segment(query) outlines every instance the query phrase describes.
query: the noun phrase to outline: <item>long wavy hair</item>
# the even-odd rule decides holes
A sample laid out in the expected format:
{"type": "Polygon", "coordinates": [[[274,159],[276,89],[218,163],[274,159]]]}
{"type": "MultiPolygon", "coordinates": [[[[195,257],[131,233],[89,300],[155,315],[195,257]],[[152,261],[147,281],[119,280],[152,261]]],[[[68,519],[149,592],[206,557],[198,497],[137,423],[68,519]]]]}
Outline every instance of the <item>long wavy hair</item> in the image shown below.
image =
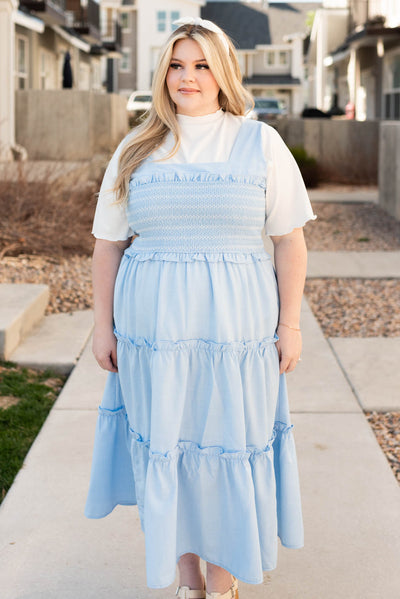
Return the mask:
{"type": "Polygon", "coordinates": [[[197,42],[201,48],[213,75],[220,89],[219,96],[219,106],[224,110],[236,115],[242,115],[254,105],[252,97],[242,84],[242,77],[234,45],[228,36],[224,33],[229,48],[228,52],[218,34],[199,25],[183,25],[172,33],[161,50],[159,61],[154,73],[152,88],[153,100],[152,105],[144,121],[135,129],[135,133],[122,149],[119,161],[119,167],[114,189],[116,196],[116,203],[122,203],[126,201],[129,188],[129,180],[132,174],[147,157],[162,144],[169,131],[173,134],[175,142],[173,148],[164,159],[172,157],[179,150],[180,140],[180,133],[174,104],[169,94],[166,79],[175,43],[183,39],[191,39],[197,42]]]}

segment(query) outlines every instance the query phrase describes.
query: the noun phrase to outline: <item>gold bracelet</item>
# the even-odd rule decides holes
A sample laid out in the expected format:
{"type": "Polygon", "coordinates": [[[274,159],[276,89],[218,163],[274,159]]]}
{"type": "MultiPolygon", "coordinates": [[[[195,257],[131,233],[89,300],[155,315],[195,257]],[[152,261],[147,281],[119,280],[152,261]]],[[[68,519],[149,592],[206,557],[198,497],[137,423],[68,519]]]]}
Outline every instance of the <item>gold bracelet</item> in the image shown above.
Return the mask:
{"type": "Polygon", "coordinates": [[[282,322],[278,323],[278,326],[283,326],[288,328],[292,330],[294,330],[299,332],[302,330],[299,328],[292,327],[284,323],[280,323],[282,322]]]}

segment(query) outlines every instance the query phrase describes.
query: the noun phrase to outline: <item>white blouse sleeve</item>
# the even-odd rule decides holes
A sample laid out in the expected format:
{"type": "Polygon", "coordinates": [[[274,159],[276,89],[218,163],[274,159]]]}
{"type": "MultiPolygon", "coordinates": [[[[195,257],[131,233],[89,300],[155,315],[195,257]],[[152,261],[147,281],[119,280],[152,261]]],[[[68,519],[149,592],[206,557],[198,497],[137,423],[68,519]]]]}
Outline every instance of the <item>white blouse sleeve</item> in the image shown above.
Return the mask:
{"type": "Polygon", "coordinates": [[[263,128],[263,144],[267,161],[266,219],[264,228],[266,235],[277,236],[288,234],[295,228],[302,227],[309,220],[314,220],[318,217],[314,215],[303,179],[298,166],[292,154],[277,131],[267,124],[263,128]]]}
{"type": "Polygon", "coordinates": [[[112,204],[115,200],[115,192],[112,191],[118,172],[118,163],[120,154],[123,147],[127,140],[131,137],[132,133],[129,133],[120,143],[114,153],[106,169],[102,182],[98,197],[92,230],[92,234],[97,238],[113,241],[126,240],[134,234],[128,223],[125,206],[118,204],[112,204]]]}

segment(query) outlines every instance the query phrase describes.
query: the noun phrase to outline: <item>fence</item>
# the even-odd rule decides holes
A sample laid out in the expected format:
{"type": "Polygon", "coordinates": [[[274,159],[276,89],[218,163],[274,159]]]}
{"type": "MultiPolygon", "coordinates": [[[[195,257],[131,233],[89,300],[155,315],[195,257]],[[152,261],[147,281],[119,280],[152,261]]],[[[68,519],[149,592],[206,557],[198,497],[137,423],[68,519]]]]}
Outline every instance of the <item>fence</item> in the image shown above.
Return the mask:
{"type": "Polygon", "coordinates": [[[109,154],[128,131],[128,122],[125,99],[115,94],[104,94],[87,91],[69,90],[17,90],[15,99],[16,113],[16,142],[26,148],[29,160],[61,160],[70,161],[91,160],[95,154],[109,154]]]}
{"type": "Polygon", "coordinates": [[[302,146],[307,153],[316,159],[322,170],[324,179],[340,183],[369,184],[377,184],[378,172],[379,121],[366,121],[362,122],[348,120],[286,118],[279,122],[278,130],[289,147],[302,146]]]}

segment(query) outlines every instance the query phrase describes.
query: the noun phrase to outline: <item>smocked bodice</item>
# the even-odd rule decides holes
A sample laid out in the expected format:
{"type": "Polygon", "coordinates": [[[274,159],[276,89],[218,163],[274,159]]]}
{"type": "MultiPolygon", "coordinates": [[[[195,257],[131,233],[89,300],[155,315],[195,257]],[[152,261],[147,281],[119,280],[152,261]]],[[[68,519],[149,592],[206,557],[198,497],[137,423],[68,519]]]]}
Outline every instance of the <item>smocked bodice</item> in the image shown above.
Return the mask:
{"type": "Polygon", "coordinates": [[[127,215],[129,223],[139,237],[134,240],[133,247],[137,250],[199,252],[222,251],[252,252],[265,251],[260,233],[265,223],[266,164],[261,149],[261,130],[257,123],[250,121],[243,121],[228,160],[222,163],[168,164],[148,159],[135,172],[130,181],[127,215]]]}

